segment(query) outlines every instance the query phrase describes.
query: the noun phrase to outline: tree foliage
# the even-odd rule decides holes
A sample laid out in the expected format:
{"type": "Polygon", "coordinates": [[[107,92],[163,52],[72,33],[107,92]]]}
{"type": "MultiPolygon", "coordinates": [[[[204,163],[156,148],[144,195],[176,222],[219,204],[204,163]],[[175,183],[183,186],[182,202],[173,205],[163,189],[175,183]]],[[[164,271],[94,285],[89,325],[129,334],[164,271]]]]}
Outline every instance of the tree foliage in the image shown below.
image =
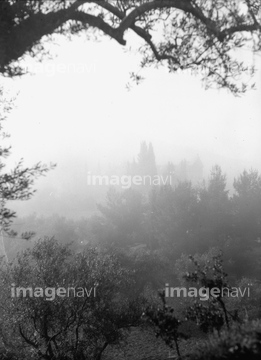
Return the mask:
{"type": "Polygon", "coordinates": [[[156,308],[152,306],[147,308],[144,314],[148,321],[155,327],[156,331],[156,336],[161,337],[168,346],[176,349],[177,354],[180,358],[180,352],[179,343],[180,339],[185,339],[186,335],[180,330],[181,321],[176,317],[174,310],[171,306],[167,305],[165,297],[164,291],[158,293],[162,303],[161,307],[156,308]]]}
{"type": "Polygon", "coordinates": [[[222,249],[227,269],[232,276],[240,277],[244,276],[260,278],[260,255],[261,251],[260,244],[260,220],[261,206],[260,176],[256,170],[245,171],[235,180],[234,185],[235,192],[233,198],[227,189],[226,178],[220,167],[216,165],[212,169],[208,183],[203,183],[194,187],[190,182],[181,182],[174,186],[168,185],[156,186],[145,196],[141,196],[136,189],[129,189],[122,192],[112,190],[108,193],[107,204],[98,207],[102,214],[89,221],[93,224],[93,242],[97,241],[102,246],[113,245],[127,249],[133,246],[142,246],[153,251],[159,251],[170,261],[178,259],[182,253],[188,254],[203,253],[213,247],[222,249]]]}
{"type": "Polygon", "coordinates": [[[137,172],[137,174],[144,175],[148,175],[152,177],[153,176],[157,174],[156,164],[155,160],[155,156],[153,148],[151,141],[147,147],[147,145],[145,141],[143,141],[140,145],[140,151],[138,155],[137,172]]]}
{"type": "MultiPolygon", "coordinates": [[[[8,232],[10,228],[12,221],[15,216],[15,212],[10,209],[7,205],[7,202],[13,200],[27,200],[31,198],[35,191],[33,188],[35,178],[43,175],[55,166],[51,164],[50,166],[42,165],[40,162],[31,167],[24,167],[22,158],[15,167],[10,171],[4,171],[5,166],[4,160],[10,155],[11,147],[1,145],[0,146],[0,225],[1,229],[8,232]]],[[[2,124],[12,107],[12,100],[5,98],[2,89],[0,89],[0,137],[2,141],[8,137],[8,134],[4,133],[2,124]]]]}
{"type": "Polygon", "coordinates": [[[121,266],[115,255],[103,254],[92,248],[85,249],[82,253],[75,254],[69,246],[60,244],[56,240],[47,238],[36,243],[33,248],[26,251],[17,257],[16,261],[2,273],[2,314],[0,331],[2,340],[7,349],[16,349],[22,352],[25,358],[29,358],[31,353],[35,359],[83,359],[90,358],[98,360],[108,345],[116,344],[122,339],[129,328],[138,324],[142,313],[142,302],[137,299],[128,299],[124,294],[124,289],[132,286],[131,271],[121,266]],[[27,289],[33,289],[33,297],[27,291],[27,296],[17,296],[16,290],[20,287],[27,289]],[[66,290],[61,296],[57,294],[61,288],[66,290]],[[10,287],[14,293],[10,296],[10,287]]]}
{"type": "MultiPolygon", "coordinates": [[[[130,29],[141,39],[143,44],[139,50],[144,57],[140,66],[144,67],[160,63],[166,63],[170,71],[184,70],[188,69],[195,73],[200,72],[207,86],[215,84],[219,87],[226,87],[236,94],[247,89],[240,74],[246,72],[253,73],[253,69],[240,61],[235,55],[235,50],[245,47],[249,47],[254,51],[260,51],[261,45],[260,37],[261,25],[261,5],[259,0],[138,0],[120,0],[116,1],[102,0],[43,1],[29,0],[25,1],[11,0],[5,0],[0,2],[0,71],[10,76],[23,74],[23,68],[17,63],[26,53],[35,56],[42,55],[45,50],[43,39],[56,33],[68,35],[84,32],[87,36],[91,33],[104,34],[115,40],[122,45],[127,45],[126,34],[130,29]],[[241,82],[237,81],[240,76],[241,82]]],[[[141,75],[134,75],[135,80],[140,80],[141,75]]]]}
{"type": "Polygon", "coordinates": [[[126,190],[123,192],[119,192],[112,188],[107,192],[107,201],[106,206],[102,205],[98,205],[98,208],[104,217],[106,221],[106,225],[108,229],[112,229],[113,244],[117,246],[121,246],[132,245],[136,243],[137,239],[137,233],[142,234],[143,213],[144,209],[143,198],[141,194],[136,190],[131,188],[126,190]]]}
{"type": "Polygon", "coordinates": [[[221,359],[234,360],[259,360],[261,353],[261,344],[260,340],[261,336],[261,322],[259,320],[240,324],[233,324],[230,330],[223,329],[221,333],[214,333],[208,340],[200,344],[195,352],[189,355],[187,359],[194,360],[217,360],[221,359]]]}
{"type": "Polygon", "coordinates": [[[234,216],[234,220],[236,225],[236,229],[237,235],[242,237],[251,241],[261,242],[260,238],[261,230],[261,177],[257,171],[252,169],[248,171],[245,170],[238,178],[234,180],[234,186],[236,193],[234,194],[233,201],[235,211],[234,216]]]}
{"type": "Polygon", "coordinates": [[[186,281],[194,283],[206,289],[206,293],[209,298],[207,300],[207,306],[202,304],[202,302],[195,300],[194,305],[190,307],[187,312],[188,318],[195,320],[198,322],[203,331],[208,331],[208,329],[220,329],[225,322],[229,329],[229,313],[224,302],[224,298],[227,294],[230,288],[227,279],[227,275],[223,268],[223,262],[222,253],[219,253],[206,262],[203,266],[192,256],[189,257],[195,267],[195,270],[184,275],[186,281]],[[218,296],[211,296],[211,289],[218,289],[219,291],[218,296]]]}

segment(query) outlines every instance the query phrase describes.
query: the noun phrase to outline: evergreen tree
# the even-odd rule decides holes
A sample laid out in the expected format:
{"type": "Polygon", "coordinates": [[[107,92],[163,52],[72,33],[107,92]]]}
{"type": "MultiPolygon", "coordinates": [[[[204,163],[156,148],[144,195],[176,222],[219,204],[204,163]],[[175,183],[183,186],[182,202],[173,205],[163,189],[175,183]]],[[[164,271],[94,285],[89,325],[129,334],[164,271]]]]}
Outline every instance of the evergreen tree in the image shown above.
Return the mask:
{"type": "Polygon", "coordinates": [[[138,167],[139,175],[146,175],[153,176],[157,174],[156,164],[153,146],[150,142],[148,147],[145,141],[142,141],[140,147],[140,151],[138,155],[138,167]]]}
{"type": "Polygon", "coordinates": [[[203,187],[199,189],[198,218],[198,242],[201,243],[202,247],[199,251],[206,251],[209,246],[218,246],[223,247],[232,231],[232,221],[231,217],[232,215],[231,202],[228,196],[228,190],[226,190],[226,175],[222,173],[221,166],[215,165],[212,169],[208,185],[203,185],[203,187]]]}
{"type": "Polygon", "coordinates": [[[261,177],[257,171],[252,169],[249,171],[245,170],[238,178],[234,180],[234,188],[236,192],[233,198],[234,207],[235,211],[235,215],[236,233],[245,240],[253,241],[259,239],[261,232],[261,177]]]}
{"type": "Polygon", "coordinates": [[[148,153],[148,149],[147,145],[145,141],[142,141],[140,145],[140,151],[138,155],[138,170],[140,175],[145,175],[147,169],[146,169],[148,153]]]}
{"type": "Polygon", "coordinates": [[[148,173],[153,176],[157,174],[156,163],[154,151],[153,147],[151,142],[149,143],[148,152],[148,173]]]}

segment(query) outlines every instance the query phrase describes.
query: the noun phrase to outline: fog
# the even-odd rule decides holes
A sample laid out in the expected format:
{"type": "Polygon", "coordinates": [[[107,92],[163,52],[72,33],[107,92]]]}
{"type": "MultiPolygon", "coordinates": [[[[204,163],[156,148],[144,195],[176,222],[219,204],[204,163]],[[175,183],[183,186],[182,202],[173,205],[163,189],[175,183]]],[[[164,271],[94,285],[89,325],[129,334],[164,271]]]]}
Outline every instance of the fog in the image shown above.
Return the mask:
{"type": "MultiPolygon", "coordinates": [[[[199,76],[193,76],[187,72],[171,74],[164,67],[144,70],[145,79],[139,86],[130,82],[130,72],[137,70],[141,59],[137,52],[129,52],[114,42],[106,39],[101,42],[87,41],[82,37],[75,38],[72,43],[58,36],[56,43],[49,48],[57,55],[52,59],[45,58],[41,64],[29,58],[25,60],[25,66],[33,73],[18,79],[6,79],[6,87],[10,89],[12,95],[17,93],[16,106],[5,125],[5,130],[11,134],[9,142],[12,146],[12,156],[7,160],[10,167],[22,157],[26,165],[31,165],[39,161],[57,163],[57,168],[35,182],[37,192],[34,198],[25,202],[13,202],[11,206],[21,216],[33,213],[49,215],[58,211],[60,215],[76,218],[87,216],[95,210],[95,203],[104,199],[105,191],[96,194],[94,190],[88,188],[87,179],[88,173],[115,173],[127,163],[137,159],[141,141],[152,142],[158,168],[165,166],[170,161],[177,164],[185,159],[190,163],[199,157],[203,164],[203,178],[207,179],[212,166],[218,163],[227,175],[228,187],[231,188],[234,178],[245,169],[253,168],[261,170],[260,156],[261,152],[261,108],[260,104],[261,92],[261,81],[260,70],[255,76],[257,90],[248,92],[240,97],[236,97],[225,90],[205,90],[199,76]],[[87,201],[79,207],[79,199],[87,201]]],[[[133,44],[137,45],[137,39],[130,39],[133,44]]],[[[255,58],[257,66],[260,57],[255,58]]]]}

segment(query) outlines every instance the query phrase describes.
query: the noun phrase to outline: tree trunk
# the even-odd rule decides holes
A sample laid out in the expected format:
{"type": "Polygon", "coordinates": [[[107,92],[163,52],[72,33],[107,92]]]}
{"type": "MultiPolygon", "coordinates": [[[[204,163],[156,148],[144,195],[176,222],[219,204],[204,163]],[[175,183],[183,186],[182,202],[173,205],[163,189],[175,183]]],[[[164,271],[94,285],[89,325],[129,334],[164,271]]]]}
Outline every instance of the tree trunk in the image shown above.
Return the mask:
{"type": "Polygon", "coordinates": [[[8,263],[8,259],[7,254],[5,248],[4,238],[4,234],[2,228],[0,228],[0,238],[1,236],[0,243],[0,258],[3,257],[5,261],[5,263],[8,263]]]}

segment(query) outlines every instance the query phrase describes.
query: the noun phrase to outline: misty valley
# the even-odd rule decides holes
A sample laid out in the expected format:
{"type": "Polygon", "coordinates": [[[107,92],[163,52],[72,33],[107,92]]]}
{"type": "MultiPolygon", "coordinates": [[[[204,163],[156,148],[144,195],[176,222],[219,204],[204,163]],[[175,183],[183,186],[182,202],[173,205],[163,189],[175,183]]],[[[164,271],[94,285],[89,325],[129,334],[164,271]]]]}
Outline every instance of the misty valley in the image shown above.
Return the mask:
{"type": "Polygon", "coordinates": [[[1,299],[5,305],[3,315],[3,344],[9,349],[16,346],[26,359],[31,354],[51,359],[116,359],[123,351],[133,358],[167,359],[175,356],[194,359],[210,359],[217,346],[224,352],[238,339],[238,326],[242,335],[253,336],[253,344],[257,344],[261,313],[261,239],[261,177],[256,169],[245,170],[234,179],[233,189],[227,190],[226,176],[219,165],[213,166],[207,179],[203,179],[203,164],[198,157],[192,164],[184,161],[175,166],[170,160],[165,166],[157,166],[152,144],[142,142],[136,159],[122,167],[123,174],[114,175],[115,179],[131,180],[131,185],[119,182],[113,186],[101,175],[95,178],[96,183],[88,183],[88,189],[95,189],[95,194],[99,200],[89,216],[74,220],[54,213],[50,216],[32,214],[28,216],[15,218],[10,228],[2,233],[2,248],[1,299]],[[169,173],[172,181],[160,184],[140,181],[146,175],[147,179],[161,179],[169,173]],[[210,336],[212,340],[210,346],[207,340],[210,336]],[[12,340],[7,336],[12,331],[12,340]],[[136,341],[139,345],[136,354],[136,341]]]}

